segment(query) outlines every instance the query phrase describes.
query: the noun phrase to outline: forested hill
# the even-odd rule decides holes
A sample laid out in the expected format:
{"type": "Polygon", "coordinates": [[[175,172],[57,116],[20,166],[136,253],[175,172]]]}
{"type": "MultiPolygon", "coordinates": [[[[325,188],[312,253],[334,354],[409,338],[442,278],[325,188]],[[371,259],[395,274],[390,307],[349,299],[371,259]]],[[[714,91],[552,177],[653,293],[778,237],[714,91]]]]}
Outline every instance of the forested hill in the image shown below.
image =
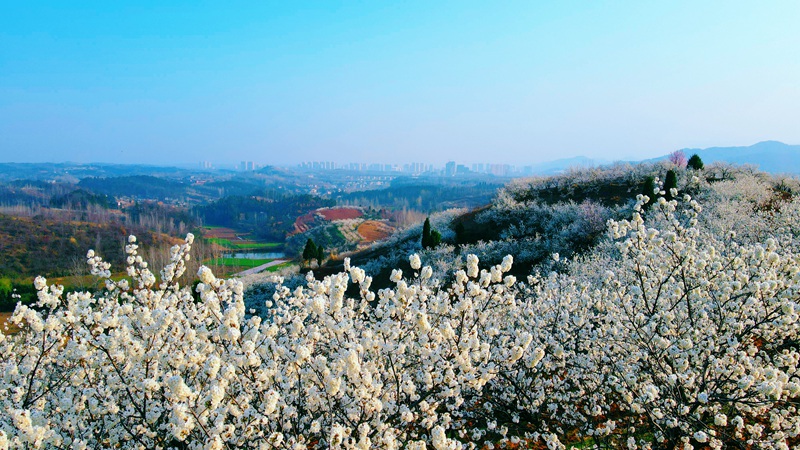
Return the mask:
{"type": "Polygon", "coordinates": [[[361,191],[345,194],[338,197],[339,204],[374,208],[413,209],[420,211],[438,211],[449,208],[458,207],[464,207],[471,208],[488,203],[504,184],[483,181],[479,182],[472,180],[455,180],[444,178],[429,180],[409,180],[401,178],[392,182],[391,186],[385,189],[361,191]]]}
{"type": "Polygon", "coordinates": [[[74,272],[86,273],[85,255],[88,249],[93,249],[116,267],[125,267],[123,247],[128,234],[136,234],[144,245],[155,247],[162,243],[174,241],[173,239],[140,228],[125,226],[114,222],[102,224],[48,219],[43,217],[16,217],[0,214],[0,259],[0,277],[22,278],[40,275],[49,277],[70,275],[74,272]]]}
{"type": "Polygon", "coordinates": [[[187,193],[187,185],[180,181],[145,175],[137,175],[135,176],[125,176],[110,178],[101,178],[91,177],[82,179],[78,184],[79,187],[87,189],[93,192],[113,197],[131,197],[151,199],[178,198],[184,197],[187,193]]]}
{"type": "Polygon", "coordinates": [[[334,205],[335,201],[310,195],[281,195],[270,198],[255,196],[228,196],[214,202],[194,208],[193,212],[209,225],[235,227],[241,229],[247,230],[262,239],[283,242],[287,234],[291,232],[296,218],[315,209],[334,205]]]}

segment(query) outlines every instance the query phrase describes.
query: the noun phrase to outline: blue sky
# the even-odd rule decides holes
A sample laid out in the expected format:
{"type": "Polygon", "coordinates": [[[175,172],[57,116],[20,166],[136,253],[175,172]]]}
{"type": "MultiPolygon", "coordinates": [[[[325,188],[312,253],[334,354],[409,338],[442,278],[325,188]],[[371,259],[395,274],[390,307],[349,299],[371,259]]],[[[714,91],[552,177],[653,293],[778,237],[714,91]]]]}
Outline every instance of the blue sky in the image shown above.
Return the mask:
{"type": "Polygon", "coordinates": [[[253,160],[262,164],[290,164],[308,160],[383,162],[506,162],[520,165],[579,155],[603,159],[646,158],[684,147],[748,145],[765,139],[800,145],[800,1],[536,2],[409,1],[405,2],[186,2],[174,1],[3,2],[0,8],[0,161],[60,161],[164,164],[253,160]]]}

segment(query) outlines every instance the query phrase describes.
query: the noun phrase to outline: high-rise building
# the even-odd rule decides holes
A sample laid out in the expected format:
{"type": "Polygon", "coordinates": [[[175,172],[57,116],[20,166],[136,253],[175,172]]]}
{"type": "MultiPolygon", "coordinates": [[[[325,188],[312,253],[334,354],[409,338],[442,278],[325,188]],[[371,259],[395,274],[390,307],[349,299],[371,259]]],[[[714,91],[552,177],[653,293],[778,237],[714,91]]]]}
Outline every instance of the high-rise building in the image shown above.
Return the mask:
{"type": "Polygon", "coordinates": [[[422,163],[408,163],[403,165],[403,172],[414,173],[412,174],[417,174],[421,173],[425,171],[425,165],[422,163]]]}
{"type": "Polygon", "coordinates": [[[511,171],[511,166],[506,164],[489,164],[488,170],[492,175],[499,176],[508,176],[511,171]]]}
{"type": "Polygon", "coordinates": [[[456,162],[454,161],[450,161],[446,163],[445,168],[445,175],[448,176],[454,176],[456,173],[456,162]]]}

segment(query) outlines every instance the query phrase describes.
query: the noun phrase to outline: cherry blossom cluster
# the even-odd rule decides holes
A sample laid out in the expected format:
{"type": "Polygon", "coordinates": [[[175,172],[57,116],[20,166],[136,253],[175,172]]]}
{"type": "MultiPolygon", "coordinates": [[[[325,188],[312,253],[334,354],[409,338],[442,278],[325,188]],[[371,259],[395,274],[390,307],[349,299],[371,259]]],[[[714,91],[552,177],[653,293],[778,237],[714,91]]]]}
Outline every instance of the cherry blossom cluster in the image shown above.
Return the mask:
{"type": "Polygon", "coordinates": [[[474,427],[467,412],[492,379],[515,364],[528,350],[532,336],[505,326],[518,307],[515,278],[504,274],[511,269],[512,257],[489,269],[479,270],[477,257],[446,286],[432,276],[433,271],[414,254],[409,261],[415,273],[407,280],[399,270],[393,276],[396,287],[375,292],[369,290],[371,280],[360,267],[319,281],[309,274],[306,286],[293,290],[279,286],[271,302],[268,317],[246,317],[241,282],[216,278],[206,266],[198,270],[197,301],[190,289],[179,284],[193,239],[190,234],[183,245],[172,247],[170,262],[156,278],[139,255],[134,236],[126,247],[129,278],[113,281],[108,265],[92,252],[86,256],[93,273],[107,280],[104,291],[63,294],[63,289],[38,278],[39,301],[34,307],[18,306],[11,320],[24,330],[17,335],[1,337],[0,350],[3,379],[0,391],[0,448],[302,448],[318,446],[348,448],[395,447],[459,448],[474,427]],[[344,293],[354,285],[361,293],[354,299],[344,293]]]}
{"type": "MultiPolygon", "coordinates": [[[[702,207],[688,196],[669,202],[662,197],[645,215],[641,208],[649,199],[641,195],[631,220],[609,221],[610,234],[616,241],[616,254],[596,253],[572,262],[567,274],[530,277],[523,322],[516,325],[533,334],[534,344],[546,342],[544,357],[532,352],[491,386],[492,417],[510,417],[510,425],[529,435],[552,433],[560,437],[573,430],[595,442],[604,442],[614,447],[675,448],[739,446],[753,448],[787,448],[800,443],[800,371],[800,321],[798,317],[799,255],[770,238],[762,243],[738,243],[731,235],[719,236],[698,225],[702,207]]],[[[795,234],[800,223],[794,222],[795,234]]]]}

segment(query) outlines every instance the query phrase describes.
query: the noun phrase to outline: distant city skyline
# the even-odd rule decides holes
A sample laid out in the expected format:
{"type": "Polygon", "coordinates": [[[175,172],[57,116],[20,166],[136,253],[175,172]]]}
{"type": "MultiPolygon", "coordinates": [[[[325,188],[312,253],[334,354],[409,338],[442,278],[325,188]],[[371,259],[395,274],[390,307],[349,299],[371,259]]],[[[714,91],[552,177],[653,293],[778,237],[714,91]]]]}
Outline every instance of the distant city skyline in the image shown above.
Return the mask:
{"type": "MultiPolygon", "coordinates": [[[[469,163],[453,161],[448,161],[443,165],[432,164],[423,162],[412,162],[400,164],[396,163],[362,162],[310,161],[306,161],[293,166],[289,165],[281,166],[259,163],[255,161],[241,161],[234,167],[241,171],[254,171],[268,167],[289,167],[315,171],[329,171],[338,170],[360,172],[394,172],[408,174],[426,174],[437,173],[447,176],[453,176],[459,174],[489,174],[501,176],[508,176],[514,174],[533,174],[533,165],[519,165],[487,162],[479,163],[469,163]]],[[[199,165],[201,169],[231,168],[230,164],[223,166],[214,164],[208,161],[200,161],[199,165]]]]}
{"type": "Polygon", "coordinates": [[[549,3],[516,1],[497,3],[462,1],[384,3],[324,2],[168,2],[145,1],[130,3],[95,1],[69,3],[45,1],[9,2],[0,7],[0,162],[59,162],[187,165],[202,162],[235,166],[243,161],[286,166],[313,160],[394,164],[421,163],[443,166],[448,162],[526,165],[579,156],[610,161],[647,159],[686,147],[747,146],[766,139],[800,145],[800,26],[800,1],[618,2],[549,3]]]}

